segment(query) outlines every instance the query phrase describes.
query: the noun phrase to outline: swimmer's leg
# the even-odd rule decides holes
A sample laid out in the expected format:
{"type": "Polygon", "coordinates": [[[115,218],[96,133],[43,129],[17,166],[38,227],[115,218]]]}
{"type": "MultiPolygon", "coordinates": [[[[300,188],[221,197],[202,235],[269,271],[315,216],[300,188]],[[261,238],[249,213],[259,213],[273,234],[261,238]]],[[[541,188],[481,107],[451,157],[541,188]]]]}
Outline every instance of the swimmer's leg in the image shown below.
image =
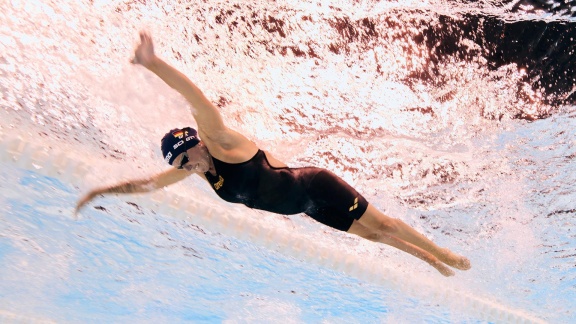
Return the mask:
{"type": "Polygon", "coordinates": [[[373,206],[369,204],[367,209],[358,221],[362,225],[371,231],[400,239],[430,253],[441,261],[448,265],[461,270],[467,270],[471,268],[470,262],[466,257],[458,255],[445,248],[441,248],[411,227],[400,220],[388,217],[373,206]]]}
{"type": "Polygon", "coordinates": [[[412,244],[393,236],[387,235],[380,231],[380,232],[373,231],[362,225],[358,221],[354,221],[348,232],[349,233],[357,235],[371,241],[383,243],[392,246],[410,254],[426,262],[438,270],[442,274],[445,276],[453,276],[454,272],[432,254],[412,244]]]}

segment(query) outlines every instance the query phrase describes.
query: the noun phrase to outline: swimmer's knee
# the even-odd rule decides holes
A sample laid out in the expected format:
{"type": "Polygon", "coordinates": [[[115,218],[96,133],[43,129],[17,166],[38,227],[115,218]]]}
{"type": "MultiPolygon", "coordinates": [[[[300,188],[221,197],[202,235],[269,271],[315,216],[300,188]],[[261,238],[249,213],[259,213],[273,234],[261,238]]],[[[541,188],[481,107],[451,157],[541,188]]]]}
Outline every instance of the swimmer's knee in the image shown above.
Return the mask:
{"type": "Polygon", "coordinates": [[[386,233],[392,234],[397,233],[400,225],[399,223],[402,222],[398,219],[393,218],[389,217],[385,217],[384,219],[381,219],[378,230],[383,232],[386,233]]]}
{"type": "Polygon", "coordinates": [[[364,238],[366,239],[375,242],[381,242],[383,237],[382,233],[372,232],[368,234],[364,238]]]}
{"type": "Polygon", "coordinates": [[[371,205],[369,205],[365,213],[359,220],[360,223],[370,229],[381,232],[389,234],[393,234],[397,232],[401,225],[401,221],[398,219],[392,218],[384,214],[371,205]]]}
{"type": "Polygon", "coordinates": [[[354,221],[350,227],[347,232],[351,234],[353,234],[365,239],[376,242],[378,242],[381,237],[381,234],[364,226],[360,223],[356,221],[354,221]]]}
{"type": "Polygon", "coordinates": [[[375,242],[380,242],[382,236],[383,235],[377,232],[369,231],[364,231],[360,233],[357,233],[355,234],[365,239],[375,242]]]}

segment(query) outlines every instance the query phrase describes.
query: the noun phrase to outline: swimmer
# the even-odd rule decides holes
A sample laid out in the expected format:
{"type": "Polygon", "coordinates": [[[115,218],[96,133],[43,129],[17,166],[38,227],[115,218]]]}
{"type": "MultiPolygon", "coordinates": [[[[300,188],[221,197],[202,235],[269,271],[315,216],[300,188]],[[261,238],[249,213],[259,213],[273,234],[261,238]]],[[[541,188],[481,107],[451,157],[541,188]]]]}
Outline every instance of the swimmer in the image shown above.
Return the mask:
{"type": "Polygon", "coordinates": [[[445,276],[452,276],[455,272],[447,266],[466,271],[471,267],[468,259],[438,246],[401,220],[389,217],[367,202],[365,198],[343,180],[328,170],[314,167],[291,168],[275,158],[268,152],[260,149],[244,135],[227,127],[218,110],[189,78],[155,55],[152,38],[148,33],[142,32],[131,63],[144,66],[185,97],[192,107],[192,114],[197,123],[197,130],[189,127],[171,130],[161,139],[161,149],[165,160],[172,168],[149,178],[130,181],[92,190],[79,200],[76,207],[76,213],[87,203],[100,194],[147,192],[164,187],[196,174],[205,179],[219,197],[228,202],[244,204],[248,207],[284,215],[303,213],[325,225],[372,241],[390,245],[425,261],[445,276]]]}

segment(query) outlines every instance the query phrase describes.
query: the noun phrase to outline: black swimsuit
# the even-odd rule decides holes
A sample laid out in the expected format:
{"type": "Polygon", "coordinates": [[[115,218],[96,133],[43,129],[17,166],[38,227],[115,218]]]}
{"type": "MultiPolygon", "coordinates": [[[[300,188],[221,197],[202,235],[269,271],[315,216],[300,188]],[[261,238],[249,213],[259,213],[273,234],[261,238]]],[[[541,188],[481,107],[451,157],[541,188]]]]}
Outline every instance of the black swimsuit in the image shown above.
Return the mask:
{"type": "Polygon", "coordinates": [[[234,164],[226,163],[212,157],[217,175],[206,172],[205,176],[219,197],[229,202],[236,203],[241,203],[249,207],[285,215],[304,213],[324,224],[343,231],[348,231],[354,219],[359,219],[367,209],[368,203],[360,194],[343,180],[328,170],[314,167],[296,168],[285,167],[281,168],[272,167],[269,163],[264,152],[260,149],[253,158],[245,162],[234,164]]]}

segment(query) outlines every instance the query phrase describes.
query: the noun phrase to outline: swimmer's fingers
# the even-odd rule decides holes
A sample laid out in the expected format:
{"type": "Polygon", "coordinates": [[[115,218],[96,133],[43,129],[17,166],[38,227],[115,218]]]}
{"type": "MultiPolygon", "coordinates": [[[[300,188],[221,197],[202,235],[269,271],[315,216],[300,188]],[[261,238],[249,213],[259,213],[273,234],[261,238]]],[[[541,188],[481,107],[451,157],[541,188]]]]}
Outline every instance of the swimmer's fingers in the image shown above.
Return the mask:
{"type": "Polygon", "coordinates": [[[90,199],[86,199],[86,197],[84,197],[78,201],[75,208],[74,215],[76,219],[77,217],[77,216],[80,211],[89,200],[90,199]]]}
{"type": "Polygon", "coordinates": [[[148,66],[153,60],[155,56],[154,52],[154,48],[152,39],[149,33],[141,30],[140,35],[140,44],[138,44],[134,52],[134,56],[131,61],[132,64],[139,64],[144,66],[148,66]]]}
{"type": "Polygon", "coordinates": [[[151,45],[153,44],[151,35],[146,31],[141,31],[140,33],[140,37],[141,43],[151,44],[151,45]]]}
{"type": "Polygon", "coordinates": [[[78,214],[83,207],[94,198],[95,195],[94,192],[90,192],[82,197],[77,203],[74,213],[75,220],[76,219],[78,219],[78,214]]]}

